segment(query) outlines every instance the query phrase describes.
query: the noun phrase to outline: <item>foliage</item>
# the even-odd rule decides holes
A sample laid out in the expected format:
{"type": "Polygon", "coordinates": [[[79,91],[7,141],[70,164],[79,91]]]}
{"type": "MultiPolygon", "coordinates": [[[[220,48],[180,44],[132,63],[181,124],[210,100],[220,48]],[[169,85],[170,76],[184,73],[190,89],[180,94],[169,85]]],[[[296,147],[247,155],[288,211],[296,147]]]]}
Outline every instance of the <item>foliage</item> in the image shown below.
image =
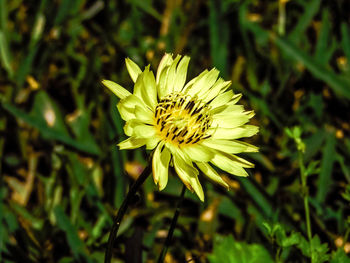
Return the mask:
{"type": "MultiPolygon", "coordinates": [[[[206,68],[217,67],[226,80],[231,80],[234,93],[243,93],[244,108],[256,111],[253,124],[260,127],[259,135],[246,141],[260,147],[260,152],[243,156],[257,164],[247,179],[222,174],[232,190],[224,189],[200,177],[207,201],[203,204],[187,191],[172,243],[166,258],[166,262],[220,262],[220,257],[234,258],[237,253],[260,253],[280,262],[348,262],[350,225],[349,211],[350,189],[350,65],[350,29],[348,21],[349,1],[315,0],[266,1],[248,0],[190,0],[186,1],[132,0],[125,1],[79,0],[38,1],[0,0],[0,262],[102,262],[112,218],[123,199],[130,183],[138,176],[147,163],[149,154],[145,149],[119,151],[115,145],[124,139],[123,123],[115,107],[117,100],[99,83],[103,79],[110,79],[130,89],[132,85],[123,60],[128,56],[142,68],[149,64],[154,68],[166,51],[192,57],[188,77],[194,77],[206,68]],[[308,203],[312,237],[308,237],[303,200],[308,203]],[[305,187],[300,181],[301,165],[305,180],[305,187]]],[[[122,222],[114,251],[116,262],[154,262],[160,253],[182,184],[175,175],[170,177],[165,191],[159,192],[150,178],[146,181],[122,222]]]]}
{"type": "Polygon", "coordinates": [[[224,258],[226,263],[231,263],[272,263],[273,261],[267,250],[261,245],[255,244],[251,244],[249,245],[245,243],[241,242],[235,242],[232,236],[227,236],[220,242],[216,241],[214,244],[214,247],[212,255],[209,255],[208,258],[210,263],[217,263],[222,262],[224,258]]]}

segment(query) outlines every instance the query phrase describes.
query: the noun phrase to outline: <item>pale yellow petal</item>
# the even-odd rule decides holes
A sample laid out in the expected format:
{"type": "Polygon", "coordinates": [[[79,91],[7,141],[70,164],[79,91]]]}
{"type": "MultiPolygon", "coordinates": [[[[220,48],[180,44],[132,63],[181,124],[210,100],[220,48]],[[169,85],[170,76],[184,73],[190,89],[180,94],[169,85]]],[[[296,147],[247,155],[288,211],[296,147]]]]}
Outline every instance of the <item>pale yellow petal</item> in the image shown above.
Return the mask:
{"type": "Polygon", "coordinates": [[[141,100],[137,96],[133,95],[131,95],[121,100],[120,101],[117,105],[117,107],[120,113],[122,118],[127,121],[128,120],[134,118],[135,118],[135,107],[137,106],[146,110],[144,105],[141,100]]]}
{"type": "Polygon", "coordinates": [[[133,149],[138,148],[146,144],[147,139],[139,139],[132,137],[129,138],[119,143],[118,145],[121,150],[126,149],[133,149]]]}
{"type": "Polygon", "coordinates": [[[232,116],[233,114],[242,113],[244,112],[244,107],[243,105],[239,105],[229,102],[227,103],[222,105],[211,109],[210,112],[213,115],[220,114],[219,116],[224,114],[232,116]]]}
{"type": "Polygon", "coordinates": [[[127,90],[118,84],[112,81],[108,80],[102,80],[102,84],[105,86],[117,96],[118,98],[123,99],[131,95],[131,93],[127,90]]]}
{"type": "Polygon", "coordinates": [[[190,80],[185,86],[182,90],[185,94],[186,93],[191,89],[194,84],[195,83],[205,76],[208,72],[208,70],[205,70],[196,77],[190,80]]]}
{"type": "Polygon", "coordinates": [[[170,90],[168,91],[173,92],[174,90],[174,85],[177,80],[176,77],[177,76],[176,71],[177,66],[181,58],[180,54],[179,56],[178,54],[170,66],[167,71],[166,78],[166,82],[167,90],[170,90]]]}
{"type": "Polygon", "coordinates": [[[144,125],[140,120],[136,119],[132,119],[128,121],[125,124],[123,130],[124,128],[124,133],[129,136],[133,136],[134,134],[134,130],[136,126],[140,125],[144,125]]]}
{"type": "Polygon", "coordinates": [[[196,164],[201,171],[210,179],[215,182],[227,188],[229,188],[228,184],[224,181],[220,175],[216,172],[214,168],[209,165],[208,163],[198,162],[196,164]]]}
{"type": "Polygon", "coordinates": [[[155,137],[148,138],[146,144],[146,148],[147,150],[151,150],[155,148],[158,144],[160,142],[160,138],[159,140],[158,136],[153,136],[155,137]]]}
{"type": "Polygon", "coordinates": [[[231,85],[231,81],[225,81],[221,78],[217,80],[213,86],[203,97],[204,97],[204,101],[207,102],[211,101],[213,99],[223,92],[231,85]]]}
{"type": "Polygon", "coordinates": [[[210,148],[219,150],[224,152],[233,154],[245,152],[258,152],[258,148],[257,147],[247,143],[234,140],[214,139],[210,138],[203,141],[202,144],[210,148]]]}
{"type": "Polygon", "coordinates": [[[196,144],[188,146],[182,148],[181,150],[191,159],[198,162],[206,162],[210,161],[213,157],[213,153],[210,148],[209,148],[204,145],[199,144],[196,144]]]}
{"type": "MultiPolygon", "coordinates": [[[[144,72],[142,72],[138,75],[138,79],[137,77],[134,87],[133,94],[135,95],[143,101],[142,91],[144,88],[144,83],[143,79],[144,75],[144,72]]],[[[148,65],[145,69],[146,70],[148,68],[150,67],[148,65]]]]}
{"type": "Polygon", "coordinates": [[[170,90],[169,87],[165,84],[167,84],[167,74],[169,67],[170,66],[166,66],[162,71],[160,74],[159,81],[158,79],[157,85],[157,89],[160,100],[161,99],[163,98],[172,92],[170,90]]]}
{"type": "Polygon", "coordinates": [[[142,96],[145,102],[148,106],[150,109],[154,110],[155,107],[157,103],[157,92],[155,79],[152,71],[149,70],[149,68],[146,68],[143,74],[143,87],[141,91],[142,96]]]}
{"type": "Polygon", "coordinates": [[[204,96],[212,87],[215,83],[219,75],[219,71],[216,69],[214,68],[208,72],[205,76],[205,77],[195,83],[194,84],[191,89],[196,93],[199,98],[204,99],[205,99],[205,96],[204,96]]]}
{"type": "Polygon", "coordinates": [[[149,124],[153,124],[154,122],[154,114],[150,109],[145,107],[141,107],[137,105],[135,107],[135,111],[134,111],[136,119],[137,119],[145,123],[149,124]]]}
{"type": "Polygon", "coordinates": [[[161,78],[161,75],[165,68],[170,65],[173,61],[172,56],[172,54],[166,53],[162,58],[160,62],[157,70],[156,81],[157,85],[158,85],[161,78]]]}
{"type": "Polygon", "coordinates": [[[247,165],[242,163],[241,161],[234,156],[220,152],[218,152],[214,157],[212,161],[211,161],[214,165],[223,170],[231,174],[244,177],[248,176],[248,174],[243,167],[246,167],[247,165]]]}
{"type": "Polygon", "coordinates": [[[242,158],[235,155],[230,155],[231,160],[235,161],[237,163],[243,167],[244,168],[254,168],[255,165],[252,163],[242,158]]]}
{"type": "Polygon", "coordinates": [[[204,193],[201,185],[198,178],[198,170],[194,168],[192,164],[188,163],[177,154],[173,155],[173,161],[175,170],[178,175],[182,181],[190,191],[195,192],[201,201],[204,201],[204,193]]]}
{"type": "Polygon", "coordinates": [[[186,79],[189,61],[190,61],[190,58],[186,56],[184,56],[180,61],[177,67],[176,72],[176,80],[174,84],[173,91],[174,92],[180,92],[184,86],[186,79]]]}
{"type": "Polygon", "coordinates": [[[227,128],[235,128],[245,124],[248,122],[250,118],[244,113],[238,113],[231,116],[232,115],[215,115],[215,117],[213,119],[211,127],[216,128],[216,127],[227,128]]]}
{"type": "Polygon", "coordinates": [[[211,108],[215,108],[219,106],[225,105],[227,103],[233,98],[234,94],[232,90],[230,90],[223,93],[222,93],[212,100],[210,103],[211,108]]]}
{"type": "Polygon", "coordinates": [[[239,127],[233,128],[221,128],[221,127],[209,129],[209,133],[212,134],[212,138],[215,139],[236,139],[246,137],[250,137],[258,133],[259,129],[259,127],[258,126],[250,125],[244,125],[239,127]]]}
{"type": "Polygon", "coordinates": [[[134,83],[136,82],[137,78],[142,71],[141,70],[137,64],[130,59],[128,58],[125,59],[125,60],[128,72],[130,76],[134,83]]]}
{"type": "Polygon", "coordinates": [[[156,130],[154,126],[142,124],[143,125],[138,125],[134,127],[134,130],[133,135],[137,138],[146,138],[154,137],[156,134],[156,130]]]}
{"type": "Polygon", "coordinates": [[[158,186],[160,191],[164,189],[166,187],[168,180],[168,174],[169,164],[171,157],[170,151],[165,147],[164,148],[164,143],[159,143],[159,144],[155,150],[154,153],[152,161],[153,176],[155,184],[158,186]]]}
{"type": "Polygon", "coordinates": [[[126,107],[121,103],[120,102],[117,104],[117,108],[122,119],[126,121],[131,120],[129,119],[133,119],[135,118],[134,109],[135,108],[130,108],[126,107]]]}

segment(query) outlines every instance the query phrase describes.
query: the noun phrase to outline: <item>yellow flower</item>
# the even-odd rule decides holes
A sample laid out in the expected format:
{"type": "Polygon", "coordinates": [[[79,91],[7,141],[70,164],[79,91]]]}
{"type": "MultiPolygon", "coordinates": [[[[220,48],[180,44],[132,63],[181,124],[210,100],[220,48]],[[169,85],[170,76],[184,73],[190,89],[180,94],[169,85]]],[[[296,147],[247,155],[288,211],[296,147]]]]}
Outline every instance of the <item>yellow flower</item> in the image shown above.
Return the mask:
{"type": "Polygon", "coordinates": [[[174,60],[171,54],[165,54],[158,67],[156,78],[148,65],[143,72],[131,59],[126,59],[126,65],[131,78],[135,84],[133,94],[114,82],[104,79],[102,83],[121,99],[117,106],[122,118],[126,121],[124,128],[125,134],[131,137],[118,144],[121,149],[133,149],[146,145],[146,149],[154,149],[152,164],[154,181],[161,191],[167,186],[169,165],[173,166],[177,174],[188,189],[197,194],[200,200],[204,201],[204,193],[198,178],[199,170],[212,180],[226,187],[229,187],[212,166],[214,165],[228,173],[239,176],[249,176],[244,168],[252,168],[253,164],[235,155],[244,152],[257,152],[258,148],[250,144],[236,140],[238,139],[255,135],[259,127],[245,124],[254,116],[254,111],[244,111],[243,106],[235,104],[241,98],[241,94],[234,94],[229,87],[231,82],[218,78],[220,72],[216,69],[206,70],[185,85],[188,65],[190,58],[186,56],[182,57],[178,55],[174,60]]]}

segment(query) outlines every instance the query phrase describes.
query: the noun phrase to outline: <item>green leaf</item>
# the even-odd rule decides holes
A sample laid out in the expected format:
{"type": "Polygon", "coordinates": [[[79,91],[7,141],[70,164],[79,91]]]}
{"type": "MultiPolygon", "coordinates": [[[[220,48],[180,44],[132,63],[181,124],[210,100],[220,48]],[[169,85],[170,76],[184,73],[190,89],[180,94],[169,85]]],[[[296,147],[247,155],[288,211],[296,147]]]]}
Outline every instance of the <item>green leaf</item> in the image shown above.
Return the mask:
{"type": "Polygon", "coordinates": [[[310,243],[304,238],[300,235],[300,239],[298,244],[297,242],[297,247],[302,251],[303,255],[304,255],[308,257],[312,257],[312,262],[322,263],[324,262],[328,262],[330,256],[327,254],[328,250],[328,245],[326,244],[321,244],[319,237],[316,235],[312,238],[311,242],[312,246],[312,250],[310,254],[310,243]]]}
{"type": "Polygon", "coordinates": [[[315,235],[312,240],[312,250],[313,248],[312,255],[312,262],[322,263],[324,262],[328,262],[330,256],[327,254],[328,250],[328,245],[326,244],[321,244],[319,237],[316,235],[315,235]]]}
{"type": "Polygon", "coordinates": [[[59,107],[48,95],[47,93],[41,90],[35,94],[33,106],[29,115],[34,118],[40,119],[41,121],[46,123],[49,127],[63,134],[69,135],[69,133],[66,127],[63,116],[59,107]]]}
{"type": "Polygon", "coordinates": [[[348,64],[350,63],[350,33],[349,28],[346,23],[343,22],[341,25],[342,43],[341,41],[342,47],[347,58],[348,64]]]}
{"type": "Polygon", "coordinates": [[[281,241],[280,243],[282,247],[286,247],[293,246],[300,243],[302,238],[303,238],[299,232],[293,232],[287,238],[287,236],[283,239],[279,241],[281,241]]]}
{"type": "Polygon", "coordinates": [[[239,182],[243,185],[244,188],[250,195],[258,205],[263,211],[265,215],[266,216],[270,217],[272,216],[274,211],[273,208],[269,202],[264,196],[254,185],[250,180],[249,178],[242,178],[238,177],[239,182]]]}
{"type": "Polygon", "coordinates": [[[60,3],[60,5],[57,12],[57,16],[55,17],[54,24],[56,26],[64,22],[67,17],[71,16],[76,15],[82,2],[82,0],[62,0],[60,3]]]}
{"type": "Polygon", "coordinates": [[[335,163],[336,154],[335,149],[336,143],[336,139],[334,135],[335,134],[328,134],[326,141],[326,143],[323,149],[323,154],[321,164],[321,169],[318,182],[317,193],[316,198],[319,203],[323,203],[331,187],[331,177],[334,161],[335,163]]]}
{"type": "Polygon", "coordinates": [[[315,50],[315,54],[314,56],[317,61],[322,65],[326,65],[331,57],[334,51],[334,45],[330,46],[331,41],[333,40],[332,36],[330,36],[331,25],[329,22],[330,17],[329,16],[329,11],[326,9],[322,14],[322,21],[321,28],[317,42],[315,50]]]}
{"type": "Polygon", "coordinates": [[[287,40],[271,34],[273,40],[276,44],[290,59],[301,63],[317,78],[325,82],[339,95],[345,96],[346,98],[350,99],[350,81],[343,76],[339,75],[328,69],[318,63],[309,55],[293,44],[287,40]]]}
{"type": "Polygon", "coordinates": [[[343,248],[338,248],[337,251],[332,254],[332,258],[330,262],[331,263],[350,263],[350,259],[345,252],[343,248]]]}
{"type": "Polygon", "coordinates": [[[80,142],[88,145],[92,148],[94,148],[98,151],[99,148],[96,142],[94,137],[89,130],[90,124],[91,109],[89,110],[81,109],[83,110],[78,110],[74,117],[68,122],[69,126],[73,132],[76,139],[80,142]]]}
{"type": "Polygon", "coordinates": [[[8,31],[7,18],[8,20],[7,13],[7,4],[6,6],[7,1],[0,1],[0,61],[3,66],[7,72],[10,78],[11,77],[12,77],[14,73],[11,63],[12,63],[12,56],[10,48],[9,50],[8,35],[8,31]]]}
{"type": "Polygon", "coordinates": [[[80,238],[78,236],[77,230],[72,224],[61,206],[57,205],[54,209],[57,224],[60,229],[66,233],[67,240],[70,247],[75,258],[78,259],[84,258],[87,262],[91,262],[93,261],[89,259],[86,254],[87,250],[84,244],[80,238]]]}
{"type": "Polygon", "coordinates": [[[214,244],[214,249],[212,254],[208,255],[209,263],[221,263],[223,262],[228,263],[270,263],[274,262],[271,257],[267,250],[261,245],[255,244],[248,244],[241,242],[236,242],[231,235],[226,237],[217,238],[214,244]]]}
{"type": "Polygon", "coordinates": [[[142,0],[129,0],[131,3],[141,9],[145,12],[150,15],[156,19],[160,21],[162,21],[162,15],[158,13],[158,12],[152,5],[150,1],[142,0]]]}
{"type": "Polygon", "coordinates": [[[223,22],[222,15],[223,17],[222,2],[220,1],[209,0],[209,17],[210,47],[211,57],[213,61],[214,66],[218,68],[223,76],[227,76],[227,57],[229,33],[228,26],[224,20],[223,22]]]}
{"type": "Polygon", "coordinates": [[[32,65],[37,53],[39,49],[39,44],[32,46],[29,51],[25,52],[26,55],[22,60],[17,71],[16,72],[15,79],[18,86],[18,87],[22,87],[28,74],[30,74],[31,70],[33,69],[32,65]]]}
{"type": "Polygon", "coordinates": [[[289,34],[289,38],[294,42],[296,43],[296,42],[300,41],[301,37],[300,36],[304,35],[304,33],[308,27],[311,23],[313,18],[317,13],[319,9],[321,1],[319,0],[313,0],[304,3],[304,11],[297,21],[298,21],[292,32],[289,34]]]}
{"type": "Polygon", "coordinates": [[[0,58],[3,66],[7,72],[10,77],[12,77],[14,72],[13,71],[11,64],[11,55],[9,51],[8,44],[5,34],[1,29],[0,31],[0,58]]]}
{"type": "Polygon", "coordinates": [[[46,122],[36,117],[31,116],[27,113],[12,105],[6,102],[2,102],[2,107],[15,117],[20,119],[25,122],[29,125],[39,130],[45,138],[49,139],[53,139],[61,142],[67,145],[84,152],[95,155],[99,155],[101,150],[94,148],[96,147],[83,143],[79,142],[67,135],[48,126],[46,122]]]}
{"type": "MultiPolygon", "coordinates": [[[[263,45],[266,41],[261,42],[260,39],[270,37],[273,42],[287,55],[290,59],[303,64],[315,77],[323,81],[329,85],[339,96],[344,96],[350,100],[350,83],[349,79],[342,75],[337,74],[323,65],[321,65],[312,57],[291,41],[285,38],[282,38],[261,28],[257,23],[250,22],[246,19],[242,18],[241,22],[243,26],[254,34],[257,42],[263,45]]],[[[300,25],[296,27],[295,32],[300,32],[305,27],[300,25]]],[[[316,8],[313,5],[310,9],[316,8]]],[[[299,33],[298,33],[297,37],[299,38],[299,33]]],[[[313,2],[315,5],[315,0],[313,2]]]]}

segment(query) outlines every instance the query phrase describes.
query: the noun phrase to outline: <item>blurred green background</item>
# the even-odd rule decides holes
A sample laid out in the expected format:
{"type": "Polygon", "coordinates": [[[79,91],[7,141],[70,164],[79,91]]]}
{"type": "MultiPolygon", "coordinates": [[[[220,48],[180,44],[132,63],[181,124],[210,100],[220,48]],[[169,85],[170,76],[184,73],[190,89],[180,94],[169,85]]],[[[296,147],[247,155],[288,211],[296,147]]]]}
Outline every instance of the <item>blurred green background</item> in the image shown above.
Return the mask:
{"type": "MultiPolygon", "coordinates": [[[[242,103],[257,113],[252,122],[260,127],[260,133],[248,141],[260,147],[260,153],[244,156],[256,164],[249,178],[239,178],[222,174],[231,186],[230,192],[200,177],[207,198],[203,204],[192,194],[187,192],[173,240],[165,262],[312,262],[350,262],[346,254],[350,252],[349,234],[350,170],[350,65],[350,3],[346,0],[241,1],[237,0],[105,0],[25,0],[0,0],[0,175],[0,262],[102,262],[113,214],[120,205],[130,185],[146,164],[148,154],[145,149],[119,151],[116,144],[125,138],[122,121],[115,107],[117,99],[101,85],[101,79],[111,79],[132,91],[133,84],[126,70],[124,59],[128,56],[142,68],[149,64],[155,70],[164,52],[191,56],[189,79],[207,68],[217,67],[225,79],[233,81],[232,88],[235,93],[243,93],[242,103]],[[308,189],[301,188],[297,146],[284,129],[299,125],[306,149],[301,159],[306,168],[308,189]],[[309,194],[313,248],[311,252],[307,239],[303,200],[306,190],[309,194]]],[[[182,184],[176,176],[172,176],[165,190],[159,193],[150,176],[123,220],[115,248],[115,262],[155,262],[162,247],[182,184]]]]}

